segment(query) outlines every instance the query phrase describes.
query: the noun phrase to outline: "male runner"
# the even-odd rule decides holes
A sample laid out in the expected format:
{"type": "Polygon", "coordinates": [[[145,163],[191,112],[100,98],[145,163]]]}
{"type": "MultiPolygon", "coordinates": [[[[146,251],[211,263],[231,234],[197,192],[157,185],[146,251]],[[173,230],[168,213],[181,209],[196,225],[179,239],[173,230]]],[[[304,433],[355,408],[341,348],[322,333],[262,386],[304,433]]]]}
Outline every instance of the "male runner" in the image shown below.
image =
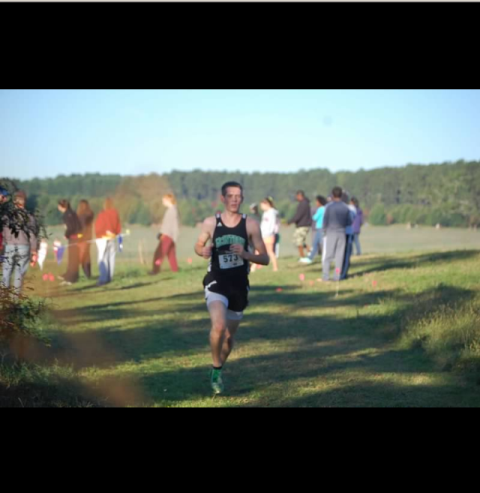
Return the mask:
{"type": "Polygon", "coordinates": [[[212,323],[210,336],[213,364],[211,375],[211,385],[215,394],[220,394],[224,389],[222,378],[222,370],[233,348],[234,338],[243,317],[243,312],[248,304],[249,283],[248,278],[250,262],[267,266],[269,259],[261,234],[260,227],[257,221],[239,213],[244,198],[242,186],[236,182],[229,182],[222,186],[221,200],[225,208],[223,213],[206,219],[203,224],[201,233],[195,247],[196,254],[210,261],[208,272],[204,279],[205,296],[212,323]],[[248,252],[250,243],[254,251],[259,251],[258,255],[248,252]],[[206,245],[211,239],[211,245],[206,245]]]}

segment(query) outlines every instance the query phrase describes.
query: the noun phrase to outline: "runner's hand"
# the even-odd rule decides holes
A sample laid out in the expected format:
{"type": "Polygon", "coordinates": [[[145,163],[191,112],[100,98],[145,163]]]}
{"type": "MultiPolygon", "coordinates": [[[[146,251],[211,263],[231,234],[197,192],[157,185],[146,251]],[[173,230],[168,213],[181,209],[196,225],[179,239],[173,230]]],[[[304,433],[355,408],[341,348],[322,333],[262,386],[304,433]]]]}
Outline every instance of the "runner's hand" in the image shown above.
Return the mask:
{"type": "Polygon", "coordinates": [[[243,246],[239,244],[235,244],[230,246],[230,251],[238,255],[242,258],[244,258],[244,255],[245,251],[243,246]]]}
{"type": "Polygon", "coordinates": [[[207,260],[211,258],[212,254],[212,246],[204,246],[202,250],[202,254],[203,258],[207,260]]]}

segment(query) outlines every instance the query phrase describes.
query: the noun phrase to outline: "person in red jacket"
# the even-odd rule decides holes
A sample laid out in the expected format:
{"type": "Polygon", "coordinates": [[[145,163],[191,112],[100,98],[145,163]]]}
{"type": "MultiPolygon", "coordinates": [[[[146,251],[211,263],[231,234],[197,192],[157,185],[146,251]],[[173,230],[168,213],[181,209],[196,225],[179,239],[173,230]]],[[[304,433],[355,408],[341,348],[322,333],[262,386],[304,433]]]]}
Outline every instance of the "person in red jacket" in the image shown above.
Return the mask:
{"type": "Polygon", "coordinates": [[[97,285],[103,285],[112,281],[114,273],[116,249],[116,237],[121,234],[121,225],[119,215],[114,206],[112,198],[106,198],[104,206],[104,210],[99,214],[95,223],[96,241],[98,249],[98,261],[100,277],[97,285]]]}

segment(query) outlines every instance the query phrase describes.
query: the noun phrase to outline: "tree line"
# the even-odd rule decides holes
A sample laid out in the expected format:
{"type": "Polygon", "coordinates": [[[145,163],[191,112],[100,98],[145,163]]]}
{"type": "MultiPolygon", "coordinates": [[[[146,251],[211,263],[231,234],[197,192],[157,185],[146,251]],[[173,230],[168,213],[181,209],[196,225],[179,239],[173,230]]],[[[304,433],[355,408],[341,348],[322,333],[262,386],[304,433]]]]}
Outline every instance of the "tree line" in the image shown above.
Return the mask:
{"type": "Polygon", "coordinates": [[[335,185],[342,187],[359,200],[368,221],[374,225],[402,224],[406,223],[458,227],[472,227],[480,224],[480,161],[460,161],[453,163],[422,165],[410,164],[401,168],[384,168],[366,171],[332,173],[328,169],[300,170],[295,173],[271,173],[211,172],[196,170],[189,172],[174,171],[170,173],[128,177],[96,174],[61,176],[53,179],[15,180],[17,187],[26,191],[28,195],[28,208],[41,211],[47,225],[59,224],[61,219],[57,209],[57,201],[62,198],[69,198],[74,208],[80,199],[88,199],[94,211],[98,213],[106,196],[113,197],[124,223],[149,225],[160,223],[164,210],[161,201],[163,194],[172,191],[177,197],[181,220],[184,225],[195,225],[222,207],[219,201],[220,187],[224,182],[232,180],[240,182],[245,188],[244,212],[248,212],[249,204],[259,202],[267,196],[273,197],[282,217],[286,219],[293,215],[296,208],[295,195],[296,190],[304,190],[313,203],[316,195],[327,196],[335,185]]]}

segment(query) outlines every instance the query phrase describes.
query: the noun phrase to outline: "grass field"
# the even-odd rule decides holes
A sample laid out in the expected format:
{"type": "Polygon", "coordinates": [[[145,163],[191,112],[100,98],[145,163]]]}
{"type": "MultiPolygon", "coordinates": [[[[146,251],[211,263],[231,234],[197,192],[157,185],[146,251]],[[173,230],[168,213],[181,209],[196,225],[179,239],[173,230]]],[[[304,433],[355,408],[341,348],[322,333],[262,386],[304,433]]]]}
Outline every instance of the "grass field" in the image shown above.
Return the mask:
{"type": "MultiPolygon", "coordinates": [[[[403,226],[395,226],[386,227],[364,227],[361,236],[361,241],[363,253],[370,254],[377,253],[381,254],[422,251],[437,251],[457,249],[480,249],[480,231],[474,231],[466,229],[447,228],[439,230],[429,227],[424,227],[408,230],[403,226]]],[[[124,253],[119,257],[118,262],[134,260],[140,263],[139,246],[146,262],[150,262],[157,243],[156,236],[158,232],[158,228],[130,226],[131,235],[125,239],[125,246],[124,253]]],[[[181,235],[178,246],[178,257],[185,260],[193,256],[193,246],[199,234],[199,229],[184,227],[181,231],[181,235]]],[[[296,250],[291,240],[294,231],[293,227],[282,227],[281,234],[281,256],[287,257],[297,255],[296,250]]],[[[63,228],[58,227],[49,229],[52,238],[62,238],[63,228]]],[[[91,253],[95,253],[94,247],[91,253]]]]}
{"type": "MultiPolygon", "coordinates": [[[[225,368],[226,392],[213,400],[207,375],[211,362],[208,340],[209,321],[200,284],[207,264],[191,253],[196,230],[185,231],[179,250],[181,272],[177,276],[167,271],[154,278],[146,275],[147,267],[139,264],[138,240],[151,236],[142,248],[149,263],[155,244],[155,230],[134,228],[119,262],[115,282],[102,289],[85,280],[67,289],[41,280],[38,269],[30,272],[29,284],[36,296],[50,297],[51,312],[46,331],[51,340],[51,348],[33,345],[27,353],[28,363],[12,368],[4,363],[0,370],[0,405],[41,406],[261,407],[327,407],[336,406],[423,407],[480,406],[480,250],[480,232],[424,228],[408,231],[403,227],[365,229],[361,238],[366,256],[353,257],[352,278],[338,286],[317,283],[321,265],[300,266],[288,242],[293,230],[284,231],[279,274],[266,267],[251,275],[251,303],[238,336],[238,344],[225,368]],[[299,274],[305,274],[305,282],[300,281],[299,274]],[[192,266],[185,261],[193,257],[192,266]]],[[[45,271],[60,274],[62,269],[49,260],[45,271]]]]}

